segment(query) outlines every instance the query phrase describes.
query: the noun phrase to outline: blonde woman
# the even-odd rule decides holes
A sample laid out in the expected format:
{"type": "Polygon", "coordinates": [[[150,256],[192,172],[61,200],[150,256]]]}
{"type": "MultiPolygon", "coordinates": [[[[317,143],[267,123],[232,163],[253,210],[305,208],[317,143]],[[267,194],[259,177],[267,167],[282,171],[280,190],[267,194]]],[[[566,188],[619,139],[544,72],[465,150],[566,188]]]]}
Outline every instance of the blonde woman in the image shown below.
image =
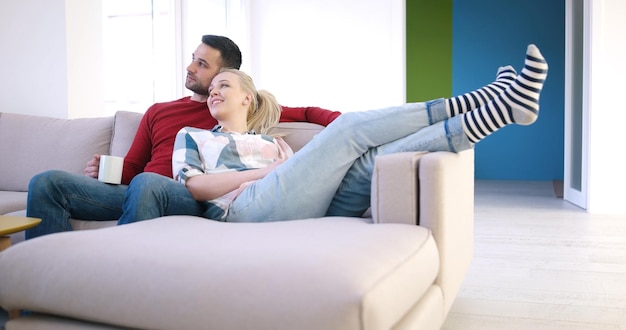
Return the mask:
{"type": "MultiPolygon", "coordinates": [[[[530,125],[537,119],[539,108],[539,95],[547,75],[548,65],[537,47],[530,45],[527,50],[525,64],[518,77],[511,66],[500,68],[494,82],[478,90],[456,97],[362,112],[344,113],[295,154],[280,138],[267,135],[269,129],[278,123],[280,108],[272,95],[265,91],[257,91],[250,77],[239,70],[223,70],[213,80],[209,90],[208,104],[211,114],[219,123],[214,129],[207,130],[185,127],[177,134],[173,156],[173,172],[176,180],[184,184],[195,200],[205,202],[207,206],[206,218],[230,222],[254,222],[287,220],[334,215],[354,215],[352,210],[365,210],[369,205],[369,200],[341,193],[343,186],[350,185],[353,191],[360,189],[367,195],[375,155],[409,151],[445,151],[458,152],[469,149],[495,131],[510,124],[530,125]]],[[[328,79],[343,79],[339,73],[328,79]]]]}

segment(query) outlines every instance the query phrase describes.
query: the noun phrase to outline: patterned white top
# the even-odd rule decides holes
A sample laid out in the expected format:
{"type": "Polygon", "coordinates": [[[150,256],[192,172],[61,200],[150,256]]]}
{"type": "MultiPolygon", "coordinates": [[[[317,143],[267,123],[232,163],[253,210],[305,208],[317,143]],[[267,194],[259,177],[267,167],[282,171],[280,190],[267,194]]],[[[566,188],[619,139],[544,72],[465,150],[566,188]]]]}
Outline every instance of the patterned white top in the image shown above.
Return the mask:
{"type": "MultiPolygon", "coordinates": [[[[238,133],[222,132],[222,127],[218,125],[211,130],[200,129],[191,127],[184,127],[176,135],[172,160],[172,171],[175,180],[183,183],[189,178],[197,175],[221,173],[231,171],[242,171],[253,169],[264,168],[279,159],[285,159],[293,156],[293,151],[284,140],[267,135],[257,134],[252,131],[242,134],[238,133]]],[[[239,188],[213,200],[207,201],[213,209],[209,210],[212,218],[218,220],[222,219],[226,216],[229,205],[244,189],[255,181],[250,181],[242,184],[239,188]]]]}

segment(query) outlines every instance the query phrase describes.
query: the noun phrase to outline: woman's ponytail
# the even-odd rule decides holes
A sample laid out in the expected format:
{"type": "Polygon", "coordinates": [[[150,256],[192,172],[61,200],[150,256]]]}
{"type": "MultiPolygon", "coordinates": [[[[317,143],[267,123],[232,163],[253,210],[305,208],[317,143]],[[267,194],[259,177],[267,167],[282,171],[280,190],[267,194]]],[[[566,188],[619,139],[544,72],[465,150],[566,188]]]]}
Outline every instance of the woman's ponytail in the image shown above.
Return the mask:
{"type": "Polygon", "coordinates": [[[282,109],[273,94],[265,90],[260,90],[254,94],[255,103],[253,101],[248,114],[247,124],[248,128],[260,134],[269,134],[269,131],[279,123],[281,113],[282,109]]]}
{"type": "Polygon", "coordinates": [[[264,90],[258,91],[255,86],[251,77],[242,71],[230,68],[224,68],[219,72],[229,72],[238,76],[243,90],[251,94],[253,99],[248,110],[247,123],[248,130],[253,130],[257,133],[264,134],[269,134],[270,130],[278,124],[282,110],[282,108],[278,103],[274,95],[269,92],[264,90]]]}

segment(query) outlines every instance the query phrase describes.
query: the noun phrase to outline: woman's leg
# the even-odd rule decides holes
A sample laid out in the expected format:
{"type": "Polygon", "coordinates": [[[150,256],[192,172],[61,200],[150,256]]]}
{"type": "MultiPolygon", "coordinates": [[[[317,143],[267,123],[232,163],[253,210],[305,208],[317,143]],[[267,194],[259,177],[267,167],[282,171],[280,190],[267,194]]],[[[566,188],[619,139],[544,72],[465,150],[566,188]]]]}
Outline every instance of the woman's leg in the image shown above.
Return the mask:
{"type": "MultiPolygon", "coordinates": [[[[476,143],[494,131],[513,122],[525,125],[531,124],[537,117],[539,108],[538,101],[540,92],[547,75],[547,63],[537,48],[531,45],[528,49],[524,68],[520,76],[512,83],[492,103],[485,103],[477,109],[428,127],[414,134],[382,146],[373,148],[359,158],[346,174],[333,199],[326,214],[328,216],[361,216],[370,206],[371,175],[373,171],[375,157],[380,154],[386,154],[409,151],[448,151],[457,152],[471,148],[476,143]],[[486,124],[479,120],[504,117],[499,127],[488,120],[486,124]],[[476,127],[491,127],[475,133],[472,129],[476,127]],[[478,138],[474,136],[482,133],[478,138]]],[[[475,91],[434,104],[429,108],[430,112],[441,114],[450,109],[448,105],[456,103],[459,99],[465,99],[475,91]]]]}
{"type": "Polygon", "coordinates": [[[430,124],[426,109],[429,103],[414,103],[392,108],[343,114],[315,137],[291,158],[265,177],[247,188],[232,202],[225,220],[230,222],[247,221],[253,222],[262,221],[273,221],[323,216],[339,184],[354,161],[372,147],[388,143],[418,131],[430,124]]]}
{"type": "Polygon", "coordinates": [[[371,205],[371,180],[376,156],[380,155],[411,151],[443,151],[458,152],[473,147],[464,133],[461,121],[461,115],[441,122],[436,123],[408,136],[381,146],[371,148],[358,159],[353,164],[344,177],[333,198],[326,213],[326,216],[345,216],[360,217],[371,205]]]}
{"type": "Polygon", "coordinates": [[[356,160],[375,147],[385,148],[384,144],[399,145],[395,140],[401,139],[407,150],[448,150],[456,152],[470,148],[477,141],[470,136],[465,123],[472,114],[477,111],[482,115],[501,116],[503,111],[509,111],[511,120],[499,126],[491,127],[492,131],[510,123],[530,124],[536,118],[538,107],[538,96],[547,72],[547,66],[537,48],[529,45],[526,63],[522,73],[504,92],[480,108],[433,125],[427,130],[422,130],[432,120],[427,113],[428,103],[409,104],[404,106],[380,110],[344,114],[319,134],[291,159],[264,178],[247,188],[232,204],[226,221],[271,221],[324,216],[343,178],[356,160]]]}
{"type": "MultiPolygon", "coordinates": [[[[265,205],[272,205],[271,201],[276,198],[269,191],[267,199],[271,202],[255,203],[254,215],[244,214],[242,204],[247,205],[251,209],[251,204],[242,202],[262,194],[258,187],[251,187],[244,192],[244,196],[239,196],[231,209],[228,221],[253,221],[289,219],[296,217],[321,216],[329,204],[328,198],[338,186],[337,180],[345,175],[347,166],[351,166],[355,159],[367,156],[367,147],[378,146],[421,130],[429,125],[467,111],[471,108],[483,105],[509,86],[516,76],[515,70],[510,66],[499,68],[494,82],[475,91],[447,100],[441,99],[419,104],[415,107],[407,104],[408,111],[416,110],[415,115],[400,107],[397,108],[406,118],[385,111],[379,119],[369,113],[361,113],[357,116],[367,116],[367,119],[355,119],[353,114],[345,114],[338,118],[351,124],[351,126],[345,125],[338,129],[335,123],[324,130],[324,135],[334,129],[340,133],[330,133],[331,141],[322,141],[320,135],[297,154],[315,150],[319,155],[312,157],[323,163],[317,167],[309,160],[295,160],[303,165],[293,166],[303,172],[293,179],[306,188],[306,192],[299,195],[281,193],[284,204],[278,209],[264,212],[258,211],[265,205]],[[340,142],[344,142],[344,138],[349,140],[347,150],[353,150],[352,154],[345,150],[337,152],[346,161],[340,162],[338,156],[328,160],[328,155],[334,155],[329,148],[334,147],[340,142]],[[417,118],[421,118],[417,125],[410,126],[404,131],[398,129],[417,118]],[[348,133],[365,133],[364,135],[350,138],[348,133]],[[313,211],[309,213],[303,211],[304,204],[313,211]],[[358,142],[362,142],[359,149],[352,149],[358,142]],[[376,136],[378,140],[369,140],[368,136],[376,136]],[[310,183],[304,180],[309,178],[316,182],[310,183]],[[332,176],[327,177],[327,171],[332,172],[332,176]],[[327,170],[330,164],[334,165],[331,170],[327,170]],[[324,175],[323,180],[319,178],[320,173],[324,175]],[[306,174],[307,168],[314,169],[306,174]]],[[[254,185],[263,187],[277,185],[281,182],[290,182],[282,178],[274,178],[274,182],[268,184],[261,182],[254,185]]],[[[355,188],[349,192],[362,191],[360,182],[355,188]]],[[[284,185],[286,190],[292,189],[293,184],[284,185]]],[[[369,187],[366,195],[369,204],[369,187]]],[[[286,169],[285,165],[280,166],[281,170],[286,169]]]]}

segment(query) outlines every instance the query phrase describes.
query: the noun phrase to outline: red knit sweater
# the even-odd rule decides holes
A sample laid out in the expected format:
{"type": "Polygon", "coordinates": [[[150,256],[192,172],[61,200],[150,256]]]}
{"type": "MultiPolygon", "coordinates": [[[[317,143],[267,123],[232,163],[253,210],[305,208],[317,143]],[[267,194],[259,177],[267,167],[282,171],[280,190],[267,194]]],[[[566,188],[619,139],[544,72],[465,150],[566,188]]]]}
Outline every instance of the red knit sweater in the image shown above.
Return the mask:
{"type": "MultiPolygon", "coordinates": [[[[211,116],[206,102],[191,101],[189,96],[174,101],[155,104],[148,109],[142,118],[133,142],[124,160],[122,183],[129,184],[133,177],[142,172],[152,172],[167,176],[172,177],[172,155],[175,137],[178,131],[185,126],[189,126],[207,129],[213,128],[218,122],[211,116]]],[[[309,122],[326,126],[339,116],[340,112],[331,111],[315,107],[283,107],[280,122],[309,122]]]]}

